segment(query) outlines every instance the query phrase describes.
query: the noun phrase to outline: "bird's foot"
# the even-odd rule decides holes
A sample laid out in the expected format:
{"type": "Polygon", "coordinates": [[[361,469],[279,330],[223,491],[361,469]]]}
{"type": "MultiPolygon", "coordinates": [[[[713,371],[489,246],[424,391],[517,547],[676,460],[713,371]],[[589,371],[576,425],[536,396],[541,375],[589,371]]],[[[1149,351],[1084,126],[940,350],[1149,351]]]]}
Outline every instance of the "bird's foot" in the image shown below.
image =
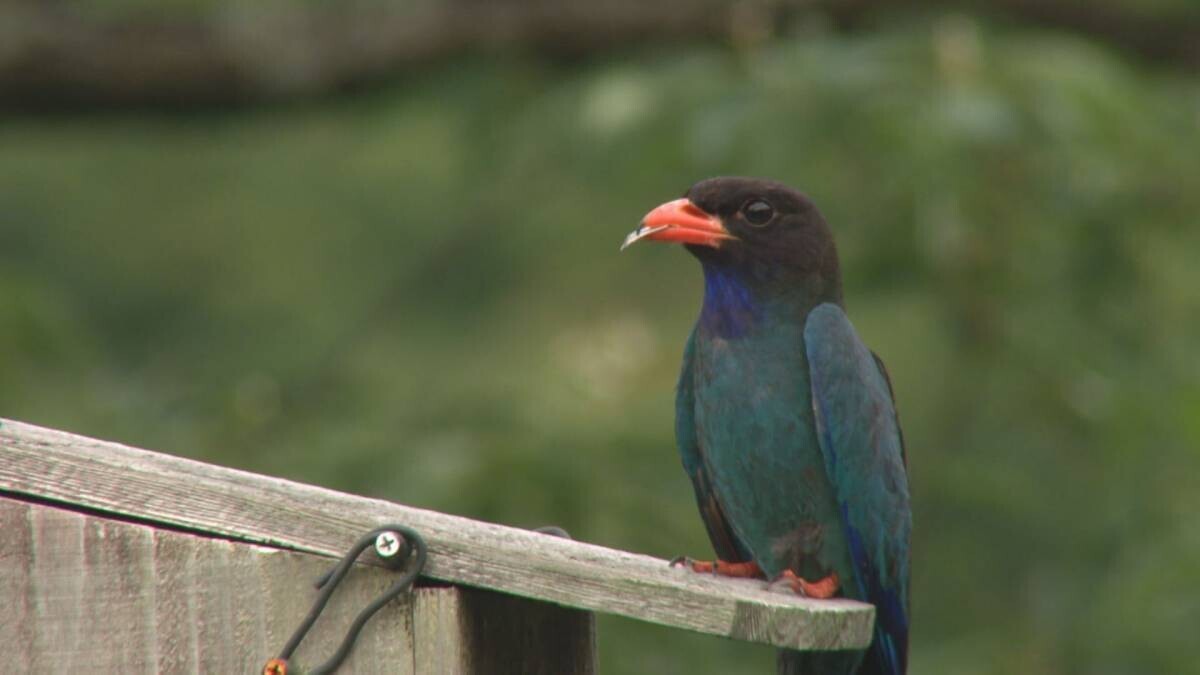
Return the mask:
{"type": "Polygon", "coordinates": [[[678,556],[670,561],[670,567],[680,566],[689,567],[693,572],[741,578],[764,578],[764,573],[754,561],[742,562],[729,562],[720,560],[708,561],[695,560],[687,556],[678,556]]]}
{"type": "Polygon", "coordinates": [[[785,584],[795,593],[802,596],[819,599],[827,599],[833,597],[841,587],[837,573],[832,571],[828,576],[814,582],[810,582],[800,577],[790,569],[785,569],[780,575],[770,582],[769,587],[773,589],[780,584],[785,584]]]}

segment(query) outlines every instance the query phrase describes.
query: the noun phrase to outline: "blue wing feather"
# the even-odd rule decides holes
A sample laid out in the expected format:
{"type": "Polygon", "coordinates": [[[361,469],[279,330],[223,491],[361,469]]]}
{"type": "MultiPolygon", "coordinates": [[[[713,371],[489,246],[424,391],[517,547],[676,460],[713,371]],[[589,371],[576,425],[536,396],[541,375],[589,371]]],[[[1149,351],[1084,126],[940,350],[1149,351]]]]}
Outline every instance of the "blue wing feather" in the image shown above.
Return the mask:
{"type": "Polygon", "coordinates": [[[853,588],[847,594],[872,602],[878,609],[874,641],[864,663],[864,671],[894,675],[906,672],[908,635],[908,578],[911,514],[902,438],[889,381],[881,363],[861,342],[841,307],[824,303],[810,312],[804,331],[818,441],[842,517],[842,522],[853,564],[853,588]]]}

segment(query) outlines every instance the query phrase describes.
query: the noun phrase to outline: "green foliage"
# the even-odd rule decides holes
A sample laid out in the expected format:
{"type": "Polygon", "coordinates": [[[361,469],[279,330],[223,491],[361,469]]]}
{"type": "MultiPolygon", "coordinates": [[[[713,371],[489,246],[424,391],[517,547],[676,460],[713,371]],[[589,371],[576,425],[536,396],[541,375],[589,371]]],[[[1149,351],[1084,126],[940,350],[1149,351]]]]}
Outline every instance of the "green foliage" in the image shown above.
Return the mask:
{"type": "MultiPolygon", "coordinates": [[[[1189,651],[1200,616],[1200,358],[1200,226],[1200,88],[1195,80],[1154,72],[1064,35],[982,29],[966,18],[860,36],[797,34],[744,53],[705,48],[636,53],[568,67],[515,58],[454,62],[371,94],[303,107],[183,116],[118,115],[6,119],[0,136],[0,415],[521,527],[560,524],[580,539],[663,556],[709,552],[672,440],[673,388],[684,338],[699,303],[699,270],[683,251],[645,246],[617,255],[618,244],[646,210],[709,174],[765,174],[802,187],[820,204],[840,239],[850,316],[891,368],[908,441],[915,504],[913,672],[967,673],[1197,672],[1189,651]]],[[[606,618],[600,635],[605,673],[772,672],[772,650],[606,618]]]]}

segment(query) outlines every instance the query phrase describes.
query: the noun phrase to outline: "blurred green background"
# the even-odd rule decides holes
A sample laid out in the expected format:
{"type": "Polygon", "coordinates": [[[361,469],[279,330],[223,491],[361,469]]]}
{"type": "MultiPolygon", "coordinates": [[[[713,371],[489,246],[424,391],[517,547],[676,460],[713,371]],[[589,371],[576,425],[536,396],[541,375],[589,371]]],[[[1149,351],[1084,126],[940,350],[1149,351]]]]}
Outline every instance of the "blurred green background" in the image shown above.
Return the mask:
{"type": "MultiPolygon", "coordinates": [[[[0,121],[0,415],[437,510],[524,527],[555,523],[585,541],[666,557],[710,552],[672,441],[673,389],[683,342],[700,303],[700,270],[682,249],[617,247],[645,211],[702,178],[725,173],[770,176],[800,187],[820,205],[839,238],[850,318],[891,369],[908,445],[915,508],[913,673],[1200,673],[1192,651],[1200,618],[1200,86],[1195,62],[1108,33],[966,6],[955,9],[897,11],[847,24],[826,11],[730,15],[727,35],[654,37],[652,28],[577,51],[516,43],[448,48],[314,93],[147,99],[48,86],[35,106],[38,77],[17,78],[0,121]]],[[[603,673],[773,673],[773,650],[607,617],[599,624],[603,673]]],[[[1191,2],[1105,4],[1171,25],[1197,20],[1191,2]]],[[[200,1],[155,11],[197,12],[200,1]]]]}

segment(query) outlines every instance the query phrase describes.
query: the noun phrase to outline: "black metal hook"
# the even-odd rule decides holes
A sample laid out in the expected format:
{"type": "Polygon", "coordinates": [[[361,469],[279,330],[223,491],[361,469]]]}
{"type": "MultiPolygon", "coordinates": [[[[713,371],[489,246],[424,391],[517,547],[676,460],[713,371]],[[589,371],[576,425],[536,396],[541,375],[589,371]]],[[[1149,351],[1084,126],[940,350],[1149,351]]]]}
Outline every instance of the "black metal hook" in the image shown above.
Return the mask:
{"type": "Polygon", "coordinates": [[[389,524],[372,530],[357,541],[335,567],[317,580],[316,587],[321,589],[308,614],[287,642],[277,658],[269,660],[264,669],[264,675],[286,675],[288,660],[319,616],[336,588],[361,553],[373,544],[381,561],[391,569],[401,569],[411,557],[415,560],[408,570],[385,592],[370,603],[356,616],[340,646],[330,658],[310,671],[308,675],[324,675],[334,672],[347,657],[365,623],[384,605],[411,587],[423,569],[427,556],[427,547],[417,532],[403,525],[389,524]]]}

